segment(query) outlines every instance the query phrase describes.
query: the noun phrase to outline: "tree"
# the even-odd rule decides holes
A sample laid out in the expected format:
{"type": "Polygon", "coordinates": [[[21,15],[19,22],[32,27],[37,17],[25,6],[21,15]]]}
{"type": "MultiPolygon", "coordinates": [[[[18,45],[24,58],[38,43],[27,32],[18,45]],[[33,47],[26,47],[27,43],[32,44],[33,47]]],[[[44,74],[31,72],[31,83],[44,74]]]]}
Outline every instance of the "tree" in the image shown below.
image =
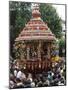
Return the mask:
{"type": "Polygon", "coordinates": [[[65,55],[66,51],[65,53],[66,49],[65,51],[66,45],[64,37],[63,39],[62,37],[59,41],[59,55],[61,56],[65,56],[65,55]]]}
{"type": "Polygon", "coordinates": [[[15,42],[14,41],[15,39],[19,34],[24,27],[26,23],[30,20],[31,16],[31,10],[30,9],[31,3],[17,2],[10,1],[9,5],[10,19],[9,17],[10,21],[10,54],[14,53],[12,52],[13,50],[13,45],[15,42]]]}
{"type": "Polygon", "coordinates": [[[61,20],[61,17],[60,19],[57,13],[55,8],[50,4],[40,4],[40,8],[41,16],[44,22],[48,22],[47,23],[52,32],[55,34],[56,38],[60,38],[62,36],[62,32],[61,34],[62,31],[61,20]]]}

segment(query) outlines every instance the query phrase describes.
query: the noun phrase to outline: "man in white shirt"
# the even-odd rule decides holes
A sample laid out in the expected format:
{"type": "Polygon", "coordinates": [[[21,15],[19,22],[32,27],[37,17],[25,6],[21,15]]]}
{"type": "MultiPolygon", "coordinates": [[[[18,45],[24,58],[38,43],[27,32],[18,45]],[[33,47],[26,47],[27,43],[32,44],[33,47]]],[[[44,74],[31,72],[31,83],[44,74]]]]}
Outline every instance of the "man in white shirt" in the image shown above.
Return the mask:
{"type": "Polygon", "coordinates": [[[14,70],[14,75],[16,78],[17,74],[17,70],[14,70]]]}
{"type": "Polygon", "coordinates": [[[20,71],[19,70],[16,77],[20,79],[21,80],[25,78],[26,78],[25,74],[20,71]]]}

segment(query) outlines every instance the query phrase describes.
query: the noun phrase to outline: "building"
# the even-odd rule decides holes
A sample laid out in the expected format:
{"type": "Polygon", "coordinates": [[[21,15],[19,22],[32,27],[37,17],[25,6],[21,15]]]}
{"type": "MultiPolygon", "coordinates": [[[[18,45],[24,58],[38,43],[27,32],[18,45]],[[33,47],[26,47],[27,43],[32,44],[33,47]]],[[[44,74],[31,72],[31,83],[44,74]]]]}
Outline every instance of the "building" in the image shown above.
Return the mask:
{"type": "Polygon", "coordinates": [[[25,53],[22,52],[20,58],[21,56],[20,60],[16,61],[19,63],[19,66],[25,68],[26,70],[28,69],[29,71],[38,70],[38,69],[40,70],[42,69],[43,71],[46,67],[47,68],[51,66],[51,48],[54,40],[55,41],[56,39],[54,35],[51,31],[49,27],[48,27],[46,22],[45,24],[41,18],[41,13],[39,11],[39,6],[38,4],[34,4],[32,11],[32,17],[28,23],[27,23],[22,31],[16,39],[15,42],[20,42],[22,43],[22,47],[20,48],[23,48],[25,53]]]}

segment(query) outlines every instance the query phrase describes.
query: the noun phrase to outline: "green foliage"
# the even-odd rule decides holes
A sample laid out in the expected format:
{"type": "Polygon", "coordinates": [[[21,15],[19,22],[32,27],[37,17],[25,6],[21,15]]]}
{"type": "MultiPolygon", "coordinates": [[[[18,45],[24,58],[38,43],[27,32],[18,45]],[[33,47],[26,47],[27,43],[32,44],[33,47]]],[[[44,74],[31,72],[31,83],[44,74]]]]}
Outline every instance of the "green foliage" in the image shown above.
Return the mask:
{"type": "Polygon", "coordinates": [[[62,28],[61,24],[61,20],[58,15],[55,8],[51,5],[49,4],[40,4],[40,8],[41,16],[44,22],[47,22],[48,25],[51,30],[55,35],[57,38],[60,38],[62,34],[61,35],[62,28]]]}
{"type": "Polygon", "coordinates": [[[59,47],[63,49],[64,48],[65,50],[65,38],[64,40],[63,38],[59,40],[59,47]]]}
{"type": "Polygon", "coordinates": [[[30,20],[31,16],[31,10],[30,9],[31,3],[27,3],[23,2],[25,3],[21,2],[17,2],[11,1],[9,3],[9,9],[10,19],[9,17],[10,21],[9,19],[10,25],[10,48],[11,50],[10,51],[11,55],[13,50],[11,49],[13,49],[13,45],[15,42],[13,41],[17,38],[15,37],[18,37],[19,34],[22,30],[27,22],[30,20]]]}
{"type": "Polygon", "coordinates": [[[26,51],[25,47],[26,49],[26,44],[25,46],[24,42],[15,42],[15,44],[13,46],[13,52],[15,53],[15,57],[14,55],[15,59],[19,59],[18,58],[20,59],[22,54],[22,56],[25,56],[26,52],[26,51]]]}
{"type": "MultiPolygon", "coordinates": [[[[12,39],[14,39],[18,36],[20,32],[28,21],[29,21],[31,17],[31,15],[30,11],[31,13],[30,8],[31,4],[29,3],[15,2],[10,2],[10,8],[9,6],[10,12],[10,26],[11,28],[11,24],[14,30],[10,29],[12,30],[13,33],[14,31],[14,38],[12,39]]],[[[11,34],[11,33],[10,32],[10,34],[11,34]]],[[[13,35],[12,34],[12,36],[13,36],[13,35]]],[[[11,38],[12,38],[12,37],[11,36],[11,38]]]]}
{"type": "Polygon", "coordinates": [[[65,50],[66,46],[65,39],[61,38],[59,41],[59,55],[61,56],[65,56],[66,50],[66,48],[65,50]]]}

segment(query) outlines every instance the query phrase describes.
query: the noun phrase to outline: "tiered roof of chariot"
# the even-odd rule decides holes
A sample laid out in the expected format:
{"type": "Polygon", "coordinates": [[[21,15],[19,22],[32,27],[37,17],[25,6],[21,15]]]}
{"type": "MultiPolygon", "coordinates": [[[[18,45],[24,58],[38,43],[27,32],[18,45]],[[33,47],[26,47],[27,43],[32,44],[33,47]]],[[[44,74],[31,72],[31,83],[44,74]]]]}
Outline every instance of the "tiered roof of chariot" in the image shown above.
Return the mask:
{"type": "Polygon", "coordinates": [[[28,40],[48,40],[46,41],[51,40],[49,41],[54,40],[56,39],[54,35],[48,27],[46,22],[45,24],[41,18],[41,13],[39,11],[39,5],[38,4],[34,4],[32,11],[32,18],[30,20],[25,26],[19,35],[16,39],[15,41],[28,40]]]}

